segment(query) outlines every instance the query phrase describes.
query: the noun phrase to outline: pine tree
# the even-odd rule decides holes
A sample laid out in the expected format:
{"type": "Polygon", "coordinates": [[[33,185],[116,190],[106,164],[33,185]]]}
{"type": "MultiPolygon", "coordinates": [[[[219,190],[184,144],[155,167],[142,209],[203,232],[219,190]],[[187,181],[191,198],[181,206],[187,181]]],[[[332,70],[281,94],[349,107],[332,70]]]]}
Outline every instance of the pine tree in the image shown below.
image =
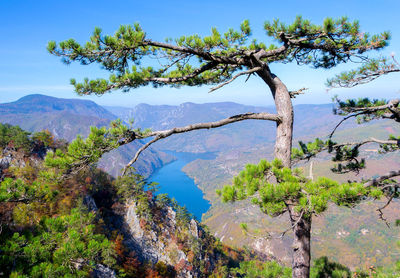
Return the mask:
{"type": "Polygon", "coordinates": [[[231,199],[240,199],[266,186],[265,193],[258,202],[263,211],[274,214],[278,214],[285,210],[289,213],[294,236],[292,268],[292,277],[309,277],[311,214],[322,209],[328,200],[347,203],[359,200],[357,193],[373,194],[366,191],[356,184],[344,184],[341,192],[330,193],[330,188],[342,186],[326,180],[314,182],[309,182],[291,168],[292,137],[293,125],[293,111],[291,99],[302,91],[290,91],[271,68],[276,63],[296,63],[300,65],[309,65],[314,68],[329,68],[358,59],[363,60],[367,52],[385,47],[390,35],[386,32],[374,36],[361,32],[357,21],[351,23],[346,17],[335,20],[327,17],[322,25],[315,25],[299,16],[292,24],[287,25],[277,20],[265,23],[264,28],[268,36],[276,40],[279,45],[268,45],[256,39],[251,39],[251,28],[247,20],[242,23],[239,30],[230,29],[223,35],[214,27],[210,36],[202,37],[197,35],[183,36],[175,40],[167,39],[165,43],[151,40],[138,24],[131,26],[121,26],[114,35],[103,35],[100,29],[96,28],[89,41],[82,45],[72,39],[59,43],[51,41],[48,45],[48,52],[61,57],[66,64],[76,61],[84,65],[96,63],[111,73],[108,79],[101,78],[92,80],[86,79],[81,83],[71,80],[77,93],[81,95],[101,95],[112,90],[121,90],[125,91],[147,85],[176,87],[189,86],[213,85],[211,92],[229,84],[242,75],[250,76],[254,75],[262,79],[270,90],[275,103],[276,113],[249,113],[237,115],[215,122],[196,124],[164,131],[136,131],[115,141],[114,147],[139,139],[150,137],[154,138],[143,146],[126,167],[124,173],[135,162],[142,151],[155,142],[170,135],[198,129],[209,129],[248,119],[268,120],[276,123],[276,139],[274,151],[275,161],[271,164],[263,161],[257,166],[246,169],[242,177],[237,178],[233,189],[224,189],[224,196],[233,190],[231,199]],[[270,184],[264,175],[272,173],[280,183],[270,184]],[[158,66],[147,65],[150,57],[160,60],[158,66]],[[248,180],[247,176],[253,174],[258,175],[257,183],[251,184],[253,179],[248,180]],[[322,186],[321,193],[317,186],[322,186]]]}

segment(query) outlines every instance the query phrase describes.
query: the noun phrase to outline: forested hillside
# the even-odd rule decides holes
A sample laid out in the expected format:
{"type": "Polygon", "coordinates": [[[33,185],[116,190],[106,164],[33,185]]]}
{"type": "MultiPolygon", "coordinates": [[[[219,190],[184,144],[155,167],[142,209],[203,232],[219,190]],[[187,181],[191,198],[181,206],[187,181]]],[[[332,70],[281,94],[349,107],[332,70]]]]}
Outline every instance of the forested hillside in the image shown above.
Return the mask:
{"type": "MultiPolygon", "coordinates": [[[[78,277],[90,276],[95,277],[201,277],[207,277],[224,265],[238,266],[241,260],[245,258],[244,254],[224,246],[207,232],[199,223],[192,219],[186,209],[179,206],[165,195],[156,196],[152,185],[147,184],[143,177],[133,173],[125,177],[116,179],[101,170],[88,166],[72,173],[61,167],[61,159],[53,159],[55,155],[64,157],[78,150],[77,140],[68,145],[66,141],[54,140],[53,135],[47,132],[39,132],[31,135],[17,126],[0,124],[0,214],[1,220],[0,249],[0,263],[2,274],[11,277],[53,277],[57,276],[78,277]]],[[[86,142],[90,145],[90,138],[86,142]]]]}

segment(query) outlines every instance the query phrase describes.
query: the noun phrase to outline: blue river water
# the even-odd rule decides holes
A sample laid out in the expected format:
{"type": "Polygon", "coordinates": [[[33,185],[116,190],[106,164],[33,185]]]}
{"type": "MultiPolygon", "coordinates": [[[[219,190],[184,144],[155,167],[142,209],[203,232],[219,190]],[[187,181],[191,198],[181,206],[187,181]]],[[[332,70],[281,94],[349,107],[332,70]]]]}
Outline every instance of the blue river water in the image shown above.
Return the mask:
{"type": "Polygon", "coordinates": [[[183,167],[190,162],[197,159],[201,159],[208,160],[213,159],[217,156],[213,153],[195,153],[173,152],[168,151],[168,153],[176,157],[177,159],[154,172],[148,179],[149,182],[157,182],[159,188],[158,193],[167,193],[170,198],[175,198],[179,204],[186,207],[190,213],[192,213],[197,219],[201,220],[202,214],[208,211],[210,203],[203,198],[203,193],[196,185],[193,179],[189,178],[182,170],[183,167]]]}

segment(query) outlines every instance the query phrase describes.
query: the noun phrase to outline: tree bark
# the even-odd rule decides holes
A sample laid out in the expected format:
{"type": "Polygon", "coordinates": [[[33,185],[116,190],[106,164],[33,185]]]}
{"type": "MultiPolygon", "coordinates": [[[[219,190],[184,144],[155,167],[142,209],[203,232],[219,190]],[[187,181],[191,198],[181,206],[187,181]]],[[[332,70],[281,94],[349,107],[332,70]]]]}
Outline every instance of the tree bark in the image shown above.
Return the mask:
{"type": "Polygon", "coordinates": [[[274,100],[277,113],[281,120],[281,121],[277,123],[276,139],[274,151],[274,157],[281,160],[285,167],[291,167],[291,151],[292,147],[293,125],[293,108],[289,92],[285,84],[275,75],[270,72],[268,66],[264,65],[262,69],[256,73],[266,82],[270,89],[272,93],[274,100]]]}
{"type": "Polygon", "coordinates": [[[299,215],[291,209],[290,212],[293,229],[294,238],[293,239],[292,249],[293,253],[292,258],[292,278],[308,278],[310,274],[310,264],[311,244],[311,216],[309,217],[303,215],[299,215]]]}
{"type": "Polygon", "coordinates": [[[282,160],[284,166],[290,168],[291,166],[291,157],[293,125],[293,109],[289,93],[285,85],[280,81],[278,77],[274,77],[275,81],[278,85],[273,95],[278,116],[282,117],[281,118],[281,122],[277,122],[276,139],[274,153],[275,158],[282,160]]]}
{"type": "MultiPolygon", "coordinates": [[[[262,70],[258,71],[257,73],[267,84],[272,92],[278,116],[280,117],[281,121],[277,123],[276,139],[274,153],[274,157],[281,160],[284,166],[290,168],[291,166],[291,155],[293,131],[293,120],[294,116],[292,103],[289,92],[286,86],[277,76],[270,72],[268,65],[263,65],[262,70]]],[[[311,218],[298,213],[291,207],[289,211],[294,236],[293,240],[292,273],[292,278],[309,278],[310,270],[310,258],[311,250],[310,246],[311,226],[311,218]]]]}

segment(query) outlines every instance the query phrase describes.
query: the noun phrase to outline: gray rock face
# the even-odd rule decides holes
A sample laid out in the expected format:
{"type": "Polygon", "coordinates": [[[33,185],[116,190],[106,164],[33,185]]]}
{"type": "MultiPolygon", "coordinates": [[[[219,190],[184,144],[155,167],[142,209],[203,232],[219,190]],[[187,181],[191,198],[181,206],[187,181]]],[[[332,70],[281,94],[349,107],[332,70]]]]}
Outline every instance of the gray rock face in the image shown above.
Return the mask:
{"type": "Polygon", "coordinates": [[[92,275],[93,278],[115,278],[117,277],[115,271],[103,265],[99,264],[97,264],[95,269],[93,270],[92,275]]]}
{"type": "Polygon", "coordinates": [[[83,204],[87,207],[90,212],[94,212],[94,213],[98,211],[98,208],[95,202],[95,201],[92,196],[88,195],[86,195],[83,199],[83,204]]]}
{"type": "Polygon", "coordinates": [[[2,181],[4,177],[3,178],[3,173],[5,169],[9,168],[10,164],[11,164],[12,158],[11,154],[6,154],[6,155],[0,158],[0,181],[2,181]]]}
{"type": "Polygon", "coordinates": [[[22,153],[15,150],[8,148],[6,148],[0,152],[0,180],[1,182],[4,178],[4,170],[8,169],[10,167],[22,168],[26,166],[29,160],[29,164],[33,166],[37,166],[42,163],[43,158],[45,155],[47,150],[45,149],[40,152],[33,153],[33,154],[27,157],[22,153]]]}
{"type": "MultiPolygon", "coordinates": [[[[145,223],[139,217],[136,212],[137,207],[134,202],[128,202],[125,217],[125,221],[129,228],[128,231],[131,237],[131,242],[126,243],[129,247],[142,256],[141,260],[149,261],[154,264],[160,261],[170,266],[174,266],[177,273],[177,277],[201,277],[200,270],[195,268],[192,264],[187,254],[181,250],[179,244],[176,239],[176,235],[183,232],[177,223],[176,213],[170,206],[160,212],[163,218],[162,225],[157,225],[157,223],[145,223]],[[146,228],[145,225],[151,225],[150,229],[146,228]]],[[[192,238],[199,239],[199,228],[196,221],[192,219],[187,230],[192,238]]],[[[203,258],[196,258],[201,260],[203,258]]]]}

